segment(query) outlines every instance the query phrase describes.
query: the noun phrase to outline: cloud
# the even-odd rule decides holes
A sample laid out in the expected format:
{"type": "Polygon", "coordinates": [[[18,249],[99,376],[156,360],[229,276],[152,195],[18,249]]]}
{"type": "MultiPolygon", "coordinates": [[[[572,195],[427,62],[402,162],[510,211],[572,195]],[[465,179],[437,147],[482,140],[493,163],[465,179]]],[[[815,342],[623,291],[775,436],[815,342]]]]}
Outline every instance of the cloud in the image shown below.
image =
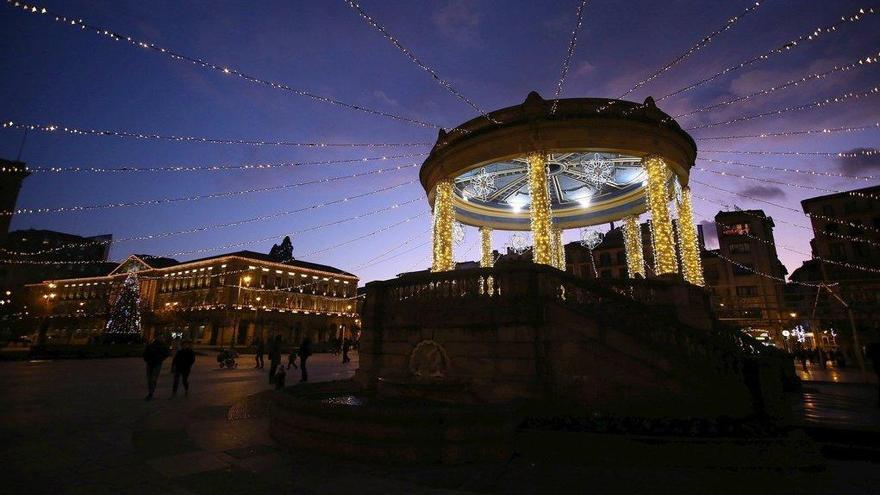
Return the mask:
{"type": "Polygon", "coordinates": [[[373,97],[379,101],[391,107],[400,107],[399,101],[390,97],[383,91],[379,90],[375,90],[373,93],[373,97]]]}
{"type": "Polygon", "coordinates": [[[765,199],[784,198],[786,195],[784,190],[776,186],[767,186],[758,185],[746,187],[740,190],[740,193],[746,195],[756,197],[760,199],[765,199]]]}
{"type": "Polygon", "coordinates": [[[863,155],[859,154],[851,157],[839,157],[836,159],[840,171],[849,174],[864,174],[868,172],[880,171],[880,153],[876,153],[878,150],[871,148],[854,148],[844,152],[845,154],[860,153],[867,151],[872,151],[876,154],[868,155],[863,155]]]}
{"type": "Polygon", "coordinates": [[[463,45],[471,45],[478,44],[480,40],[479,26],[481,21],[481,15],[475,12],[473,8],[473,3],[465,0],[449,0],[439,7],[432,15],[432,21],[442,35],[452,39],[463,45]]]}

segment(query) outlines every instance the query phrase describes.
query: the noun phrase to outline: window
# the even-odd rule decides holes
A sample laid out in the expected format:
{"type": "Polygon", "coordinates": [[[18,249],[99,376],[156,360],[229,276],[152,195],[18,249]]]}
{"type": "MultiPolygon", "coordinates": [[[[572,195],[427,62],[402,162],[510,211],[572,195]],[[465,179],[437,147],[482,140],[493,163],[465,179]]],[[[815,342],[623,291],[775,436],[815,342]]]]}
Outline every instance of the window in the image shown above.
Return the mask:
{"type": "Polygon", "coordinates": [[[748,223],[738,223],[736,224],[724,226],[723,235],[731,236],[744,235],[750,233],[750,227],[748,223]]]}
{"type": "Polygon", "coordinates": [[[611,258],[610,253],[604,252],[600,254],[599,259],[599,266],[604,267],[610,266],[611,264],[611,258]]]}
{"type": "Polygon", "coordinates": [[[830,255],[832,259],[837,260],[846,260],[847,256],[846,255],[845,246],[841,243],[831,243],[829,245],[830,255]]]}
{"type": "Polygon", "coordinates": [[[736,286],[736,292],[737,296],[757,296],[758,294],[757,286],[736,286]]]}
{"type": "Polygon", "coordinates": [[[751,244],[748,242],[738,242],[736,243],[731,243],[729,246],[729,250],[730,254],[747,254],[751,253],[751,244]]]}
{"type": "Polygon", "coordinates": [[[621,265],[625,265],[626,264],[626,260],[625,251],[618,251],[617,254],[617,264],[621,265]]]}
{"type": "Polygon", "coordinates": [[[822,214],[826,216],[834,216],[834,209],[832,205],[831,204],[827,204],[822,206],[822,214]]]}
{"type": "Polygon", "coordinates": [[[743,263],[741,266],[734,264],[731,265],[733,274],[736,276],[745,276],[752,275],[754,270],[752,264],[743,263]]]}
{"type": "Polygon", "coordinates": [[[825,225],[824,230],[827,232],[835,233],[839,233],[840,231],[840,226],[837,224],[832,222],[825,225]]]}

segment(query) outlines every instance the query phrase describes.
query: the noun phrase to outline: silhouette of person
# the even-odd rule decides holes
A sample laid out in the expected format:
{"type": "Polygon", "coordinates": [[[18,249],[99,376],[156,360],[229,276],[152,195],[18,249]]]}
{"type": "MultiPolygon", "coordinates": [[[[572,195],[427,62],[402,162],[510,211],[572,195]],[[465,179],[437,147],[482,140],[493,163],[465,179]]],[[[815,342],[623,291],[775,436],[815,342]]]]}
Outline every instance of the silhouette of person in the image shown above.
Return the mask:
{"type": "Polygon", "coordinates": [[[302,339],[299,351],[300,361],[301,374],[301,378],[300,382],[308,382],[308,377],[307,367],[306,365],[308,357],[312,355],[312,343],[310,338],[307,336],[302,339]]]}
{"type": "Polygon", "coordinates": [[[280,335],[276,335],[274,339],[270,343],[268,351],[270,363],[269,379],[269,383],[272,384],[275,382],[275,374],[281,362],[282,344],[280,335]]]}
{"type": "Polygon", "coordinates": [[[195,361],[195,354],[192,348],[192,343],[189,339],[182,342],[182,348],[175,353],[172,362],[172,371],[174,378],[171,398],[175,398],[178,388],[179,382],[182,381],[185,395],[188,396],[189,385],[188,380],[192,367],[195,361]]]}
{"type": "Polygon", "coordinates": [[[144,400],[148,401],[152,399],[156,388],[163,361],[169,356],[169,351],[168,347],[160,338],[156,338],[144,348],[143,356],[146,366],[146,371],[148,386],[148,393],[144,400]]]}

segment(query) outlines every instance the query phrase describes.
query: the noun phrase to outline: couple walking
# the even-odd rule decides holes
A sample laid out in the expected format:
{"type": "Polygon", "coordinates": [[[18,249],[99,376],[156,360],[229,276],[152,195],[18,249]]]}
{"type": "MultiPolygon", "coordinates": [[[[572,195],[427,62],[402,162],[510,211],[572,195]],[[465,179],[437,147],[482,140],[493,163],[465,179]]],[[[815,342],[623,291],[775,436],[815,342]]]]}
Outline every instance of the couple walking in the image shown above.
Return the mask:
{"type": "MultiPolygon", "coordinates": [[[[269,384],[275,384],[277,388],[283,388],[286,372],[285,368],[281,364],[283,343],[280,335],[270,342],[268,350],[268,356],[270,361],[269,380],[269,384]]],[[[298,353],[300,361],[299,367],[301,371],[301,377],[300,382],[308,382],[307,360],[312,354],[312,345],[310,337],[304,337],[300,345],[298,353]]],[[[287,370],[292,365],[296,367],[294,363],[296,351],[291,350],[288,360],[287,370]]]]}
{"type": "MultiPolygon", "coordinates": [[[[148,387],[148,393],[144,400],[149,401],[153,398],[163,363],[170,355],[169,347],[159,338],[157,338],[147,345],[143,353],[143,358],[145,362],[148,387]]],[[[172,361],[171,371],[174,377],[171,399],[175,397],[180,383],[182,380],[185,395],[188,395],[189,386],[188,378],[195,361],[195,354],[193,350],[191,341],[186,340],[182,342],[181,348],[176,351],[172,361]]]]}

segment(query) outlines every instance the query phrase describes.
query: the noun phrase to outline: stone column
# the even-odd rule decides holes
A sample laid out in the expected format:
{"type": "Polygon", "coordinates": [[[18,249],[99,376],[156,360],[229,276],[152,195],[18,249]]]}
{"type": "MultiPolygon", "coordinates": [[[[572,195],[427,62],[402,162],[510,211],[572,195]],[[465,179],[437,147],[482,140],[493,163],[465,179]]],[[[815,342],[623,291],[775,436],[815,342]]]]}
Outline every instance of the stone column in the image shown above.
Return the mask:
{"type": "Polygon", "coordinates": [[[531,230],[533,235],[533,261],[540,264],[553,265],[552,254],[553,247],[551,209],[547,180],[546,165],[546,156],[542,153],[530,153],[528,157],[528,176],[529,190],[531,202],[530,207],[531,230]]]}
{"type": "Polygon", "coordinates": [[[481,237],[481,255],[480,266],[483,268],[488,268],[493,266],[491,239],[492,228],[483,226],[479,229],[481,237]]]}
{"type": "Polygon", "coordinates": [[[701,286],[705,285],[702,269],[696,227],[694,221],[691,193],[689,187],[681,187],[681,197],[678,203],[679,223],[679,234],[678,238],[682,264],[682,272],[685,280],[695,285],[701,286]]]}
{"type": "Polygon", "coordinates": [[[637,217],[634,215],[624,218],[624,240],[628,274],[629,278],[636,278],[636,274],[640,276],[645,279],[645,271],[641,230],[637,217]]]}
{"type": "Polygon", "coordinates": [[[647,180],[646,193],[648,206],[652,217],[654,247],[655,275],[676,274],[678,269],[674,237],[669,210],[668,185],[669,170],[663,159],[655,155],[650,155],[643,158],[642,162],[647,174],[647,180]]]}
{"type": "Polygon", "coordinates": [[[454,211],[452,196],[452,180],[446,179],[437,184],[435,192],[432,239],[433,239],[432,272],[450,271],[456,267],[453,256],[453,233],[454,211]]]}
{"type": "Polygon", "coordinates": [[[562,238],[563,230],[562,228],[553,228],[553,248],[554,266],[564,272],[566,268],[566,257],[562,238]]]}

